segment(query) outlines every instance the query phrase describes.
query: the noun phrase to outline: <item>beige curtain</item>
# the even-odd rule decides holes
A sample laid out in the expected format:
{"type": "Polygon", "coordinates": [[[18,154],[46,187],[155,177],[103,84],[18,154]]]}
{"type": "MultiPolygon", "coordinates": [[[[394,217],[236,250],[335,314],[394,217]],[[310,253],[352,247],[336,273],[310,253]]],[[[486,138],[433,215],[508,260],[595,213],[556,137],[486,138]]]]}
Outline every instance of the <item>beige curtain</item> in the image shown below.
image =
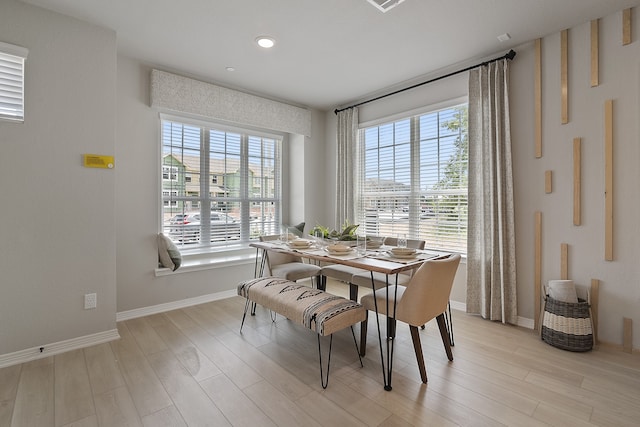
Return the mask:
{"type": "Polygon", "coordinates": [[[355,212],[354,209],[356,192],[355,187],[355,177],[357,164],[356,145],[358,130],[358,111],[357,107],[353,107],[338,113],[337,135],[336,198],[335,225],[337,230],[347,220],[353,224],[355,212]]]}
{"type": "Polygon", "coordinates": [[[513,324],[517,323],[515,236],[512,166],[508,89],[509,83],[509,61],[505,59],[469,71],[469,205],[467,278],[467,312],[478,314],[487,319],[513,324]]]}

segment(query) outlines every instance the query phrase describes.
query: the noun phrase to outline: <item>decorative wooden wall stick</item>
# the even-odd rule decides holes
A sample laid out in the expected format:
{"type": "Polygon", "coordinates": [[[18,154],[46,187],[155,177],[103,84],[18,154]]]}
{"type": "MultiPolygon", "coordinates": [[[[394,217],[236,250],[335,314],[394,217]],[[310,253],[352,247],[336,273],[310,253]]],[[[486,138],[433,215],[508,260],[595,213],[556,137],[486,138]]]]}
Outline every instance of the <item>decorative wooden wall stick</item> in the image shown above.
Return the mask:
{"type": "Polygon", "coordinates": [[[566,281],[569,277],[568,276],[568,244],[566,243],[562,243],[561,246],[561,279],[566,281]]]}
{"type": "Polygon", "coordinates": [[[541,53],[542,45],[542,39],[537,39],[535,42],[535,60],[534,83],[534,99],[535,121],[535,158],[542,158],[542,51],[541,53]]]}
{"type": "Polygon", "coordinates": [[[632,353],[633,349],[632,336],[632,319],[628,318],[623,318],[623,351],[627,353],[632,353]]]}
{"type": "Polygon", "coordinates": [[[631,43],[631,27],[632,23],[631,18],[632,8],[627,9],[623,10],[622,21],[622,45],[626,45],[631,43]]]}
{"type": "Polygon", "coordinates": [[[605,233],[605,260],[609,261],[613,261],[613,170],[613,101],[608,99],[605,103],[605,139],[604,143],[605,147],[605,233]]]}
{"type": "Polygon", "coordinates": [[[547,170],[546,172],[545,170],[545,193],[550,194],[548,193],[552,193],[552,172],[551,170],[547,170]]]}
{"type": "Polygon", "coordinates": [[[561,103],[561,123],[565,124],[569,122],[568,102],[568,37],[569,29],[561,31],[561,103]]]}
{"type": "Polygon", "coordinates": [[[599,19],[591,20],[591,87],[599,86],[599,19]]]}
{"type": "Polygon", "coordinates": [[[581,225],[581,138],[574,138],[573,143],[573,225],[581,225]]]}
{"type": "Polygon", "coordinates": [[[542,212],[535,212],[535,227],[534,272],[534,328],[539,331],[540,325],[541,301],[542,292],[541,294],[541,272],[542,268],[541,261],[541,250],[542,246],[541,242],[542,236],[542,212]]]}
{"type": "Polygon", "coordinates": [[[597,279],[592,279],[591,282],[590,300],[592,318],[594,330],[594,344],[598,345],[598,333],[597,335],[598,327],[598,318],[599,296],[599,289],[600,281],[597,279]]]}

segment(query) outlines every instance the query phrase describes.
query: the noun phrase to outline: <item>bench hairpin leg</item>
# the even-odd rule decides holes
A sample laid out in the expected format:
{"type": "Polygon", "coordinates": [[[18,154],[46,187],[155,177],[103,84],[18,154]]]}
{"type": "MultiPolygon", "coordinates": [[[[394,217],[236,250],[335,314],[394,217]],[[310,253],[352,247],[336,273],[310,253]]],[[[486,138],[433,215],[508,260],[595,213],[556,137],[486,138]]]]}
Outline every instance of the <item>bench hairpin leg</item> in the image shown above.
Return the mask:
{"type": "Polygon", "coordinates": [[[320,333],[317,334],[318,346],[319,360],[321,380],[322,389],[326,389],[328,385],[329,373],[330,363],[332,344],[333,334],[330,335],[328,358],[326,372],[326,379],[323,373],[322,354],[321,350],[321,346],[320,333]]]}
{"type": "Polygon", "coordinates": [[[354,341],[358,355],[361,367],[363,367],[363,364],[358,345],[356,337],[354,332],[353,325],[350,326],[351,331],[354,341]]]}
{"type": "MultiPolygon", "coordinates": [[[[247,298],[246,298],[244,311],[240,328],[240,333],[242,330],[243,325],[245,321],[245,320],[249,305],[255,303],[253,303],[247,298]]],[[[255,304],[254,307],[255,309],[255,304]]]]}

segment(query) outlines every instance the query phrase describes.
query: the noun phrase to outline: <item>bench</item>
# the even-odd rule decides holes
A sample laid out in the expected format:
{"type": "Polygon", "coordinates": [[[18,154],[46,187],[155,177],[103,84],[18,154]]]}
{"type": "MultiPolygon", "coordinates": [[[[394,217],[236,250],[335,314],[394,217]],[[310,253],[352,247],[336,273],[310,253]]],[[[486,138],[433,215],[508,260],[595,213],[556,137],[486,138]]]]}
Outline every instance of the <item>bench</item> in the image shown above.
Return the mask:
{"type": "Polygon", "coordinates": [[[255,303],[260,305],[295,322],[317,333],[321,380],[322,387],[326,388],[328,384],[332,339],[334,332],[350,327],[360,362],[362,367],[362,361],[353,329],[353,324],[365,321],[366,311],[362,305],[354,301],[284,279],[272,277],[262,277],[241,282],[238,286],[237,294],[247,299],[240,329],[241,332],[250,304],[253,304],[251,314],[255,315],[255,303]],[[323,373],[321,343],[320,336],[330,336],[328,358],[326,369],[326,379],[323,373]]]}

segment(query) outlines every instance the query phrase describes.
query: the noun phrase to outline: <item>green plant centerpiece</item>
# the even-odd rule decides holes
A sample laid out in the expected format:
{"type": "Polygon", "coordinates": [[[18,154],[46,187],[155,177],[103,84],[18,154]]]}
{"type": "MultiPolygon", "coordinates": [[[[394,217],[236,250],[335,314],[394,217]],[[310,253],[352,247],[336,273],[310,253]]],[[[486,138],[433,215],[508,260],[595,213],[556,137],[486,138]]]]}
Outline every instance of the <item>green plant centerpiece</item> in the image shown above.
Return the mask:
{"type": "Polygon", "coordinates": [[[308,233],[312,236],[316,236],[318,231],[322,233],[324,239],[337,241],[348,242],[353,242],[357,241],[356,231],[360,224],[350,224],[347,220],[340,231],[334,229],[330,231],[328,227],[317,225],[308,233]]]}

